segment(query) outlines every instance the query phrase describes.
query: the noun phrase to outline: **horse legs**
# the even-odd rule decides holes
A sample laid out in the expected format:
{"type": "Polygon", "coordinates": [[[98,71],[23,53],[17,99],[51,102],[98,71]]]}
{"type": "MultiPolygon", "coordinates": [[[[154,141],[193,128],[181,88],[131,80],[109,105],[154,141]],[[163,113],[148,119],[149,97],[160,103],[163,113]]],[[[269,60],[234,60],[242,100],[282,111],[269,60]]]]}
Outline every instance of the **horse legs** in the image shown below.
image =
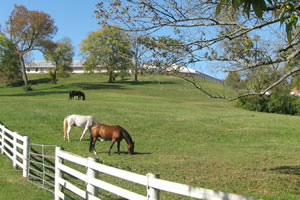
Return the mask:
{"type": "Polygon", "coordinates": [[[70,143],[70,141],[69,134],[71,130],[72,125],[69,125],[68,123],[67,134],[67,138],[70,143]]]}
{"type": "Polygon", "coordinates": [[[95,155],[98,160],[99,158],[95,148],[95,144],[97,140],[97,137],[93,138],[92,146],[94,155],[95,155]]]}
{"type": "Polygon", "coordinates": [[[109,156],[111,151],[111,150],[113,146],[116,141],[114,138],[112,141],[112,145],[111,143],[108,153],[109,156]]]}
{"type": "Polygon", "coordinates": [[[80,138],[80,140],[81,142],[83,138],[86,133],[87,129],[88,131],[88,128],[91,134],[91,130],[90,130],[93,124],[91,121],[87,121],[85,128],[80,138]]]}
{"type": "Polygon", "coordinates": [[[117,143],[118,151],[119,156],[120,154],[120,141],[118,141],[117,143]]]}

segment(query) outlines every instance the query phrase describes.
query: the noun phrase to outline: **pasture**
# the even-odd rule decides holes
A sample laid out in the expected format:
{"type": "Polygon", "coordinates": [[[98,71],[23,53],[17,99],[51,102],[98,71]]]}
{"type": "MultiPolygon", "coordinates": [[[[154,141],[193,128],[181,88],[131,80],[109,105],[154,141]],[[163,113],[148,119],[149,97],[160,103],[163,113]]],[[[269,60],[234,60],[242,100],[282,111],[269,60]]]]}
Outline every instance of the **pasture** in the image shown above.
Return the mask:
{"type": "MultiPolygon", "coordinates": [[[[127,145],[125,141],[121,141],[121,155],[116,154],[117,148],[115,144],[110,157],[106,153],[111,143],[97,141],[95,146],[101,160],[104,164],[140,174],[154,173],[159,174],[162,179],[214,190],[271,200],[300,199],[300,117],[274,114],[252,112],[236,108],[235,104],[205,96],[188,84],[174,77],[153,75],[141,76],[139,82],[121,81],[114,83],[107,83],[107,76],[99,74],[83,75],[75,74],[66,79],[60,79],[56,85],[50,83],[46,75],[30,75],[33,91],[25,92],[21,86],[13,88],[0,86],[0,122],[11,130],[30,137],[32,143],[43,144],[55,144],[62,147],[67,151],[86,157],[94,154],[89,152],[89,134],[85,135],[82,142],[78,141],[84,128],[73,127],[70,134],[71,142],[63,141],[63,118],[70,114],[93,115],[100,123],[115,125],[120,125],[128,131],[135,143],[135,155],[131,156],[127,155],[127,145]],[[69,101],[68,91],[78,90],[85,91],[86,101],[73,100],[69,101]]],[[[28,183],[22,177],[22,172],[12,168],[10,161],[1,154],[0,159],[0,199],[51,199],[53,195],[28,183]],[[16,190],[21,191],[22,195],[13,191],[16,190]]],[[[206,86],[218,91],[222,92],[223,86],[216,84],[204,82],[206,86]]],[[[162,199],[183,199],[179,197],[171,197],[162,195],[162,199]]],[[[116,197],[106,196],[102,199],[116,199],[116,197]]]]}

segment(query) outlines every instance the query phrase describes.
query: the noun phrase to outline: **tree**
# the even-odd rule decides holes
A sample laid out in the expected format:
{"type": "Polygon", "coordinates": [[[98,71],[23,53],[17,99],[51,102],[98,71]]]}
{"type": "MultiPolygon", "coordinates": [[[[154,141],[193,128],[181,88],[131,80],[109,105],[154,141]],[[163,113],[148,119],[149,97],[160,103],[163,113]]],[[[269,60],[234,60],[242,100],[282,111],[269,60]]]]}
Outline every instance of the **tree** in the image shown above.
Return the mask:
{"type": "Polygon", "coordinates": [[[54,19],[47,14],[41,11],[29,11],[26,7],[21,5],[19,6],[15,5],[14,9],[11,13],[7,22],[6,23],[6,32],[15,45],[15,50],[18,54],[21,66],[21,69],[23,76],[24,83],[27,87],[28,79],[25,68],[24,55],[33,50],[40,50],[44,49],[46,44],[50,44],[47,41],[51,40],[56,33],[58,28],[54,24],[54,19]]]}
{"type": "Polygon", "coordinates": [[[57,74],[61,77],[67,77],[69,72],[73,71],[72,70],[71,66],[73,61],[74,52],[74,48],[72,45],[71,39],[69,38],[64,38],[61,40],[56,42],[51,45],[47,45],[48,47],[45,52],[44,56],[46,60],[51,62],[51,63],[56,67],[53,69],[49,72],[51,77],[54,84],[56,84],[57,80],[57,74]]]}
{"type": "Polygon", "coordinates": [[[146,37],[142,35],[138,35],[137,31],[133,33],[135,34],[131,37],[134,39],[132,39],[133,65],[134,80],[137,81],[138,81],[138,74],[139,70],[143,70],[143,68],[149,59],[149,55],[146,53],[150,50],[149,49],[143,42],[143,37],[146,37]]]}
{"type": "MultiPolygon", "coordinates": [[[[170,56],[168,60],[174,63],[180,63],[185,66],[211,62],[214,61],[212,67],[215,67],[216,62],[221,64],[223,71],[233,71],[246,73],[252,70],[259,68],[270,67],[270,65],[277,64],[282,70],[286,64],[298,59],[300,54],[300,48],[295,48],[300,42],[298,37],[300,28],[298,20],[300,13],[300,3],[296,0],[285,0],[281,1],[269,0],[266,1],[262,0],[255,1],[245,0],[233,0],[203,1],[193,0],[189,1],[173,0],[166,1],[150,0],[125,1],[112,0],[98,2],[96,13],[99,23],[114,26],[114,24],[122,25],[123,29],[152,33],[152,41],[158,41],[159,44],[164,46],[163,50],[168,50],[170,56]],[[250,53],[246,51],[235,52],[236,54],[226,55],[221,47],[221,42],[242,40],[249,35],[260,35],[261,38],[269,37],[269,49],[270,55],[254,60],[241,59],[241,57],[247,58],[247,55],[241,55],[241,53],[250,53]],[[278,34],[278,28],[285,27],[285,34],[287,39],[281,47],[277,48],[274,41],[283,41],[282,34],[278,34]],[[261,32],[262,28],[265,32],[261,32]],[[237,56],[238,52],[241,56],[237,56]],[[243,8],[242,13],[240,8],[243,8]]],[[[210,94],[211,97],[233,100],[251,95],[263,95],[300,70],[300,66],[296,66],[262,87],[259,91],[248,91],[235,97],[218,96],[210,94]]],[[[208,94],[198,83],[188,80],[195,86],[202,91],[208,94]]],[[[153,42],[156,53],[160,49],[153,42]]]]}
{"type": "Polygon", "coordinates": [[[241,81],[242,81],[239,74],[237,73],[239,72],[229,72],[225,80],[225,84],[230,87],[231,87],[237,91],[240,89],[241,89],[241,81]]]}
{"type": "Polygon", "coordinates": [[[10,84],[15,82],[21,79],[22,81],[22,75],[20,69],[20,64],[19,60],[18,55],[15,51],[13,42],[7,38],[6,38],[4,34],[0,32],[0,82],[10,84]]]}
{"type": "Polygon", "coordinates": [[[132,64],[132,60],[131,41],[129,35],[125,32],[118,28],[104,26],[103,28],[93,32],[89,33],[87,38],[81,41],[80,46],[80,50],[85,60],[84,64],[85,70],[91,72],[95,70],[98,66],[105,68],[109,76],[109,82],[113,82],[116,72],[125,72],[132,64]]]}

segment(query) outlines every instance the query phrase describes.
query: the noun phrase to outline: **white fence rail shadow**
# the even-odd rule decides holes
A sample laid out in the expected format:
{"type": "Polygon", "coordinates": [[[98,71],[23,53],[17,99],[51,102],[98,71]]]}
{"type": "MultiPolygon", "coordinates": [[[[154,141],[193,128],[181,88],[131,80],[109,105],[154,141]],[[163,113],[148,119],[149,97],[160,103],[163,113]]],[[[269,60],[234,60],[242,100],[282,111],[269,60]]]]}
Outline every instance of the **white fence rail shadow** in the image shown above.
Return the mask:
{"type": "Polygon", "coordinates": [[[13,132],[9,130],[2,125],[0,123],[0,145],[1,153],[6,155],[7,156],[12,160],[13,166],[14,168],[18,167],[22,168],[23,172],[23,177],[27,177],[28,175],[28,164],[29,148],[30,138],[27,136],[22,136],[15,132],[13,132]]]}
{"type": "Polygon", "coordinates": [[[98,163],[92,158],[84,158],[62,150],[58,147],[56,147],[55,193],[55,200],[64,199],[69,199],[63,192],[63,189],[67,189],[84,199],[91,199],[100,200],[97,196],[98,192],[98,188],[112,193],[127,199],[134,200],[160,200],[160,190],[198,199],[213,200],[255,200],[255,198],[240,196],[240,195],[218,192],[213,190],[205,189],[159,179],[159,178],[152,174],[148,174],[145,176],[130,172],[108,166],[98,163]],[[145,186],[147,192],[146,196],[141,195],[100,180],[98,177],[98,173],[103,173],[145,186]],[[64,172],[86,183],[87,187],[85,191],[64,179],[62,175],[64,172]],[[63,161],[66,161],[78,164],[87,168],[87,172],[85,174],[63,164],[63,161]]]}

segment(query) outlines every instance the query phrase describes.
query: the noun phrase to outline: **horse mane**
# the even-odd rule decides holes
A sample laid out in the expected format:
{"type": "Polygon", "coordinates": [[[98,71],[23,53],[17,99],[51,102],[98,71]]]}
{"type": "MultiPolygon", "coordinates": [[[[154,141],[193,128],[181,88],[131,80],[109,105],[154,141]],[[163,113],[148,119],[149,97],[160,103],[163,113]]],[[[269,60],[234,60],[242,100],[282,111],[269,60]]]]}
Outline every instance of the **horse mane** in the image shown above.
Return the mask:
{"type": "Polygon", "coordinates": [[[120,126],[117,126],[121,129],[121,133],[128,144],[133,144],[134,143],[132,139],[127,130],[120,126]]]}

